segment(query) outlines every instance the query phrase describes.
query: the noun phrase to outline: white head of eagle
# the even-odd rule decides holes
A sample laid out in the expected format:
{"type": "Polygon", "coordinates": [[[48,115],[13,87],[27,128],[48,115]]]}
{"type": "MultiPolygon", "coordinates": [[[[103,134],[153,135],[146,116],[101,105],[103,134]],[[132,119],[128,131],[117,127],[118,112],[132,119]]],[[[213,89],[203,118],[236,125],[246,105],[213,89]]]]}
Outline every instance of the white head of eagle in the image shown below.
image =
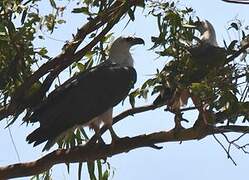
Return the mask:
{"type": "Polygon", "coordinates": [[[133,66],[133,63],[134,65],[133,59],[129,51],[131,47],[137,44],[144,44],[144,43],[143,39],[139,38],[129,37],[126,38],[122,37],[118,37],[112,44],[109,53],[109,59],[113,62],[118,64],[121,66],[133,66]]]}
{"type": "Polygon", "coordinates": [[[50,93],[46,99],[39,106],[35,108],[32,114],[28,119],[29,122],[39,122],[41,126],[27,136],[28,143],[34,142],[34,146],[47,141],[47,142],[43,150],[47,150],[56,142],[57,138],[62,136],[66,131],[77,126],[89,126],[98,132],[101,123],[103,122],[106,127],[111,128],[112,124],[112,108],[115,106],[127,96],[130,90],[134,85],[136,81],[136,72],[133,66],[133,59],[129,51],[131,47],[137,44],[144,44],[143,39],[134,37],[120,37],[114,41],[110,48],[109,54],[109,58],[104,62],[83,72],[82,72],[68,80],[63,84],[50,93]]]}
{"type": "Polygon", "coordinates": [[[218,46],[218,44],[216,38],[216,33],[213,26],[208,20],[203,20],[205,21],[199,21],[197,24],[197,29],[200,31],[201,35],[200,39],[202,43],[207,44],[209,44],[213,46],[218,46]]]}

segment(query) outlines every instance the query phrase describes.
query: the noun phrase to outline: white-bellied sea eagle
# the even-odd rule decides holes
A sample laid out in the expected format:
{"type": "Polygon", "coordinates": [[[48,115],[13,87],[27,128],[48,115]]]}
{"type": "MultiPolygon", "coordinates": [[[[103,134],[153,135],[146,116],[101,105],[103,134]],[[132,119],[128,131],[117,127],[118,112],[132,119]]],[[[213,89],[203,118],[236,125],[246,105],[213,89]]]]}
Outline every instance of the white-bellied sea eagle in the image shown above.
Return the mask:
{"type": "Polygon", "coordinates": [[[144,44],[143,39],[134,37],[120,37],[111,44],[108,59],[102,63],[83,72],[82,72],[68,80],[49,94],[42,104],[34,110],[33,114],[27,119],[31,122],[39,122],[41,126],[27,136],[28,143],[34,143],[35,146],[44,142],[47,142],[43,150],[48,150],[64,132],[77,126],[89,126],[97,132],[102,121],[104,125],[111,129],[112,123],[112,109],[127,96],[130,90],[134,85],[136,81],[136,71],[133,66],[133,59],[129,51],[132,46],[139,44],[144,44]]]}

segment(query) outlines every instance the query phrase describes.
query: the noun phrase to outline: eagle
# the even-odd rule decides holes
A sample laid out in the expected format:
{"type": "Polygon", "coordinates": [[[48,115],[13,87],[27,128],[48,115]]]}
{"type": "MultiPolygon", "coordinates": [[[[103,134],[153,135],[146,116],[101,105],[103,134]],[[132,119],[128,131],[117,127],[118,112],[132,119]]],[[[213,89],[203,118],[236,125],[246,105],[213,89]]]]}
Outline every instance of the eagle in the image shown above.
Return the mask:
{"type": "MultiPolygon", "coordinates": [[[[197,38],[197,44],[191,46],[187,48],[188,53],[189,51],[190,59],[189,63],[191,66],[183,73],[182,78],[180,83],[184,84],[186,86],[191,85],[191,83],[196,83],[202,81],[207,75],[209,73],[216,68],[218,68],[226,63],[226,52],[225,48],[219,47],[216,38],[216,34],[213,26],[208,20],[200,21],[199,20],[195,22],[196,29],[200,32],[200,38],[197,38]]],[[[189,97],[188,89],[179,89],[174,86],[165,84],[167,85],[161,90],[159,96],[154,100],[153,104],[158,106],[165,105],[171,106],[172,109],[179,109],[181,106],[186,104],[189,97]]],[[[174,61],[168,63],[164,68],[165,73],[172,73],[170,71],[175,71],[177,68],[174,61]]]]}
{"type": "Polygon", "coordinates": [[[126,98],[130,90],[135,84],[137,76],[136,71],[133,66],[133,59],[129,51],[132,46],[139,44],[144,44],[144,40],[142,38],[134,37],[118,37],[112,44],[109,51],[109,58],[100,64],[74,76],[50,93],[40,106],[35,108],[28,120],[32,123],[39,122],[40,126],[28,135],[26,139],[28,143],[34,143],[34,146],[46,142],[43,151],[51,148],[59,137],[63,136],[67,130],[80,126],[88,126],[94,129],[96,133],[99,131],[101,123],[106,126],[111,130],[113,118],[112,117],[113,107],[126,98]]]}
{"type": "Polygon", "coordinates": [[[217,67],[224,64],[226,60],[226,52],[225,48],[219,46],[216,39],[216,33],[213,26],[208,20],[203,20],[205,21],[198,21],[195,23],[197,27],[197,30],[199,30],[201,34],[199,41],[196,45],[194,45],[188,49],[191,55],[191,59],[197,66],[201,66],[200,70],[203,66],[208,69],[212,68],[217,67]]]}

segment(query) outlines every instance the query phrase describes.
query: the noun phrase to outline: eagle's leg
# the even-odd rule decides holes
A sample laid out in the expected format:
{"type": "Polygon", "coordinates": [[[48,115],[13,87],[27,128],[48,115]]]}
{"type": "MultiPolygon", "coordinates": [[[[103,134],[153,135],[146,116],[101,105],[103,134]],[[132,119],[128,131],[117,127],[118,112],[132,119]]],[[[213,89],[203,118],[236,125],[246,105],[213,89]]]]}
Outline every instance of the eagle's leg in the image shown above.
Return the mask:
{"type": "Polygon", "coordinates": [[[181,112],[177,112],[175,115],[175,116],[174,120],[175,124],[174,130],[178,131],[184,129],[181,123],[182,119],[183,121],[182,114],[181,112]]]}
{"type": "MultiPolygon", "coordinates": [[[[99,124],[100,124],[98,120],[97,119],[94,121],[90,124],[89,123],[89,128],[94,130],[95,134],[96,137],[97,135],[96,141],[100,144],[105,144],[105,143],[101,136],[100,132],[100,128],[99,124]]],[[[90,139],[90,144],[93,143],[93,141],[92,143],[90,139]]]]}
{"type": "Polygon", "coordinates": [[[113,109],[111,108],[109,109],[104,113],[101,115],[101,120],[103,121],[104,125],[107,129],[109,129],[111,135],[112,141],[112,143],[116,143],[114,142],[117,141],[119,138],[117,134],[115,132],[112,127],[113,119],[113,109]]]}
{"type": "Polygon", "coordinates": [[[208,104],[205,104],[198,99],[199,98],[193,95],[191,97],[194,104],[197,108],[199,112],[202,116],[202,121],[203,125],[208,126],[208,109],[207,111],[208,104]]]}
{"type": "Polygon", "coordinates": [[[185,129],[182,125],[182,123],[180,122],[184,121],[183,117],[182,116],[183,112],[182,114],[180,111],[176,111],[178,112],[175,112],[175,116],[174,120],[175,122],[175,126],[173,130],[177,133],[178,132],[184,129],[185,129]]]}
{"type": "Polygon", "coordinates": [[[181,121],[185,120],[182,118],[182,114],[179,110],[178,112],[175,112],[174,123],[175,121],[175,126],[172,130],[176,138],[177,137],[178,137],[180,132],[185,129],[182,125],[181,122],[181,121]]]}
{"type": "Polygon", "coordinates": [[[198,118],[197,119],[193,126],[197,131],[198,133],[199,139],[205,137],[205,131],[209,126],[213,126],[212,119],[216,119],[215,118],[213,115],[212,111],[209,111],[208,108],[209,105],[204,102],[200,102],[196,97],[192,97],[192,99],[199,112],[198,118]]]}

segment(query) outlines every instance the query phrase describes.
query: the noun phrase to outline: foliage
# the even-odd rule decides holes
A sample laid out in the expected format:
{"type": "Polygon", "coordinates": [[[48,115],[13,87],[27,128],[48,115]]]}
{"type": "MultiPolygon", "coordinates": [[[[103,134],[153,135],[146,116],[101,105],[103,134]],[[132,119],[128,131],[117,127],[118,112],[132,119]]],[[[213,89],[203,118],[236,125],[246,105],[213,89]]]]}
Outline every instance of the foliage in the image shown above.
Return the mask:
{"type": "MultiPolygon", "coordinates": [[[[193,9],[187,7],[179,8],[176,1],[153,1],[145,3],[144,1],[120,1],[108,0],[102,1],[94,0],[62,1],[49,0],[50,12],[42,12],[43,1],[35,0],[17,0],[13,1],[3,0],[0,4],[0,105],[0,120],[12,115],[13,118],[9,125],[15,122],[18,116],[25,111],[29,115],[35,107],[42,103],[54,81],[62,72],[68,68],[71,77],[80,71],[84,71],[106,59],[108,55],[108,46],[112,37],[111,29],[126,16],[132,21],[136,21],[136,7],[142,7],[148,10],[148,16],[152,16],[157,23],[158,34],[151,35],[151,41],[153,45],[150,50],[156,53],[166,64],[161,70],[157,70],[153,78],[146,80],[142,86],[129,94],[130,105],[135,108],[137,98],[146,98],[155,94],[166,92],[167,100],[153,108],[157,108],[166,104],[169,111],[174,114],[176,119],[183,114],[182,104],[199,111],[199,115],[195,122],[194,127],[200,126],[201,119],[207,120],[208,125],[217,127],[226,120],[227,125],[245,123],[249,121],[249,113],[248,90],[249,79],[247,59],[248,36],[246,28],[242,26],[239,20],[235,20],[228,26],[228,31],[234,31],[239,34],[238,38],[229,42],[224,42],[225,48],[220,48],[215,57],[207,57],[203,59],[196,58],[191,51],[193,44],[197,45],[199,33],[196,27],[199,18],[192,15],[193,9]],[[50,50],[45,47],[37,47],[36,41],[43,41],[47,39],[46,33],[53,34],[65,24],[64,15],[69,12],[74,14],[81,15],[85,18],[85,25],[78,29],[72,40],[65,42],[61,54],[55,57],[49,57],[50,50]],[[68,3],[75,3],[72,9],[68,9],[68,3]],[[83,41],[87,40],[88,44],[84,45],[83,41]],[[184,104],[179,103],[180,99],[184,104]]],[[[82,127],[70,132],[62,139],[57,142],[60,148],[66,149],[85,144],[90,139],[82,127]]],[[[109,178],[112,171],[109,164],[105,161],[105,168],[102,160],[86,162],[90,179],[104,180],[109,178]]],[[[51,179],[51,174],[49,170],[40,175],[36,175],[30,179],[51,179]]],[[[82,162],[80,162],[78,168],[78,177],[81,178],[82,162]]],[[[67,164],[69,173],[71,164],[67,164]]],[[[213,49],[209,49],[211,53],[213,49]]]]}
{"type": "MultiPolygon", "coordinates": [[[[154,44],[151,49],[159,54],[161,60],[169,59],[164,68],[156,73],[154,78],[148,79],[141,87],[130,94],[130,101],[133,107],[135,102],[135,97],[142,97],[146,98],[150,88],[152,95],[168,88],[175,92],[179,93],[189,91],[190,95],[195,106],[207,105],[209,110],[216,112],[227,112],[231,118],[227,119],[232,123],[236,123],[239,117],[243,117],[245,122],[247,121],[248,113],[238,109],[243,109],[242,106],[246,106],[248,93],[247,86],[248,82],[247,78],[247,73],[248,66],[246,62],[247,51],[240,59],[233,58],[232,54],[236,52],[244,46],[248,41],[248,37],[239,20],[234,20],[227,29],[230,31],[232,30],[237,32],[241,38],[231,41],[229,45],[224,41],[225,45],[225,49],[220,48],[218,54],[214,57],[208,57],[200,59],[199,57],[195,58],[191,51],[192,42],[195,41],[197,32],[195,27],[198,17],[193,20],[194,16],[190,13],[194,11],[190,8],[178,9],[174,2],[158,3],[157,2],[150,5],[152,9],[150,12],[157,20],[159,32],[158,36],[152,36],[151,40],[154,44]]],[[[174,110],[178,100],[175,96],[172,104],[166,104],[174,110]]],[[[211,49],[209,49],[210,54],[213,54],[211,49]]]]}
{"type": "Polygon", "coordinates": [[[52,180],[51,173],[50,171],[47,171],[41,174],[36,175],[30,178],[32,179],[29,180],[52,180]]]}

